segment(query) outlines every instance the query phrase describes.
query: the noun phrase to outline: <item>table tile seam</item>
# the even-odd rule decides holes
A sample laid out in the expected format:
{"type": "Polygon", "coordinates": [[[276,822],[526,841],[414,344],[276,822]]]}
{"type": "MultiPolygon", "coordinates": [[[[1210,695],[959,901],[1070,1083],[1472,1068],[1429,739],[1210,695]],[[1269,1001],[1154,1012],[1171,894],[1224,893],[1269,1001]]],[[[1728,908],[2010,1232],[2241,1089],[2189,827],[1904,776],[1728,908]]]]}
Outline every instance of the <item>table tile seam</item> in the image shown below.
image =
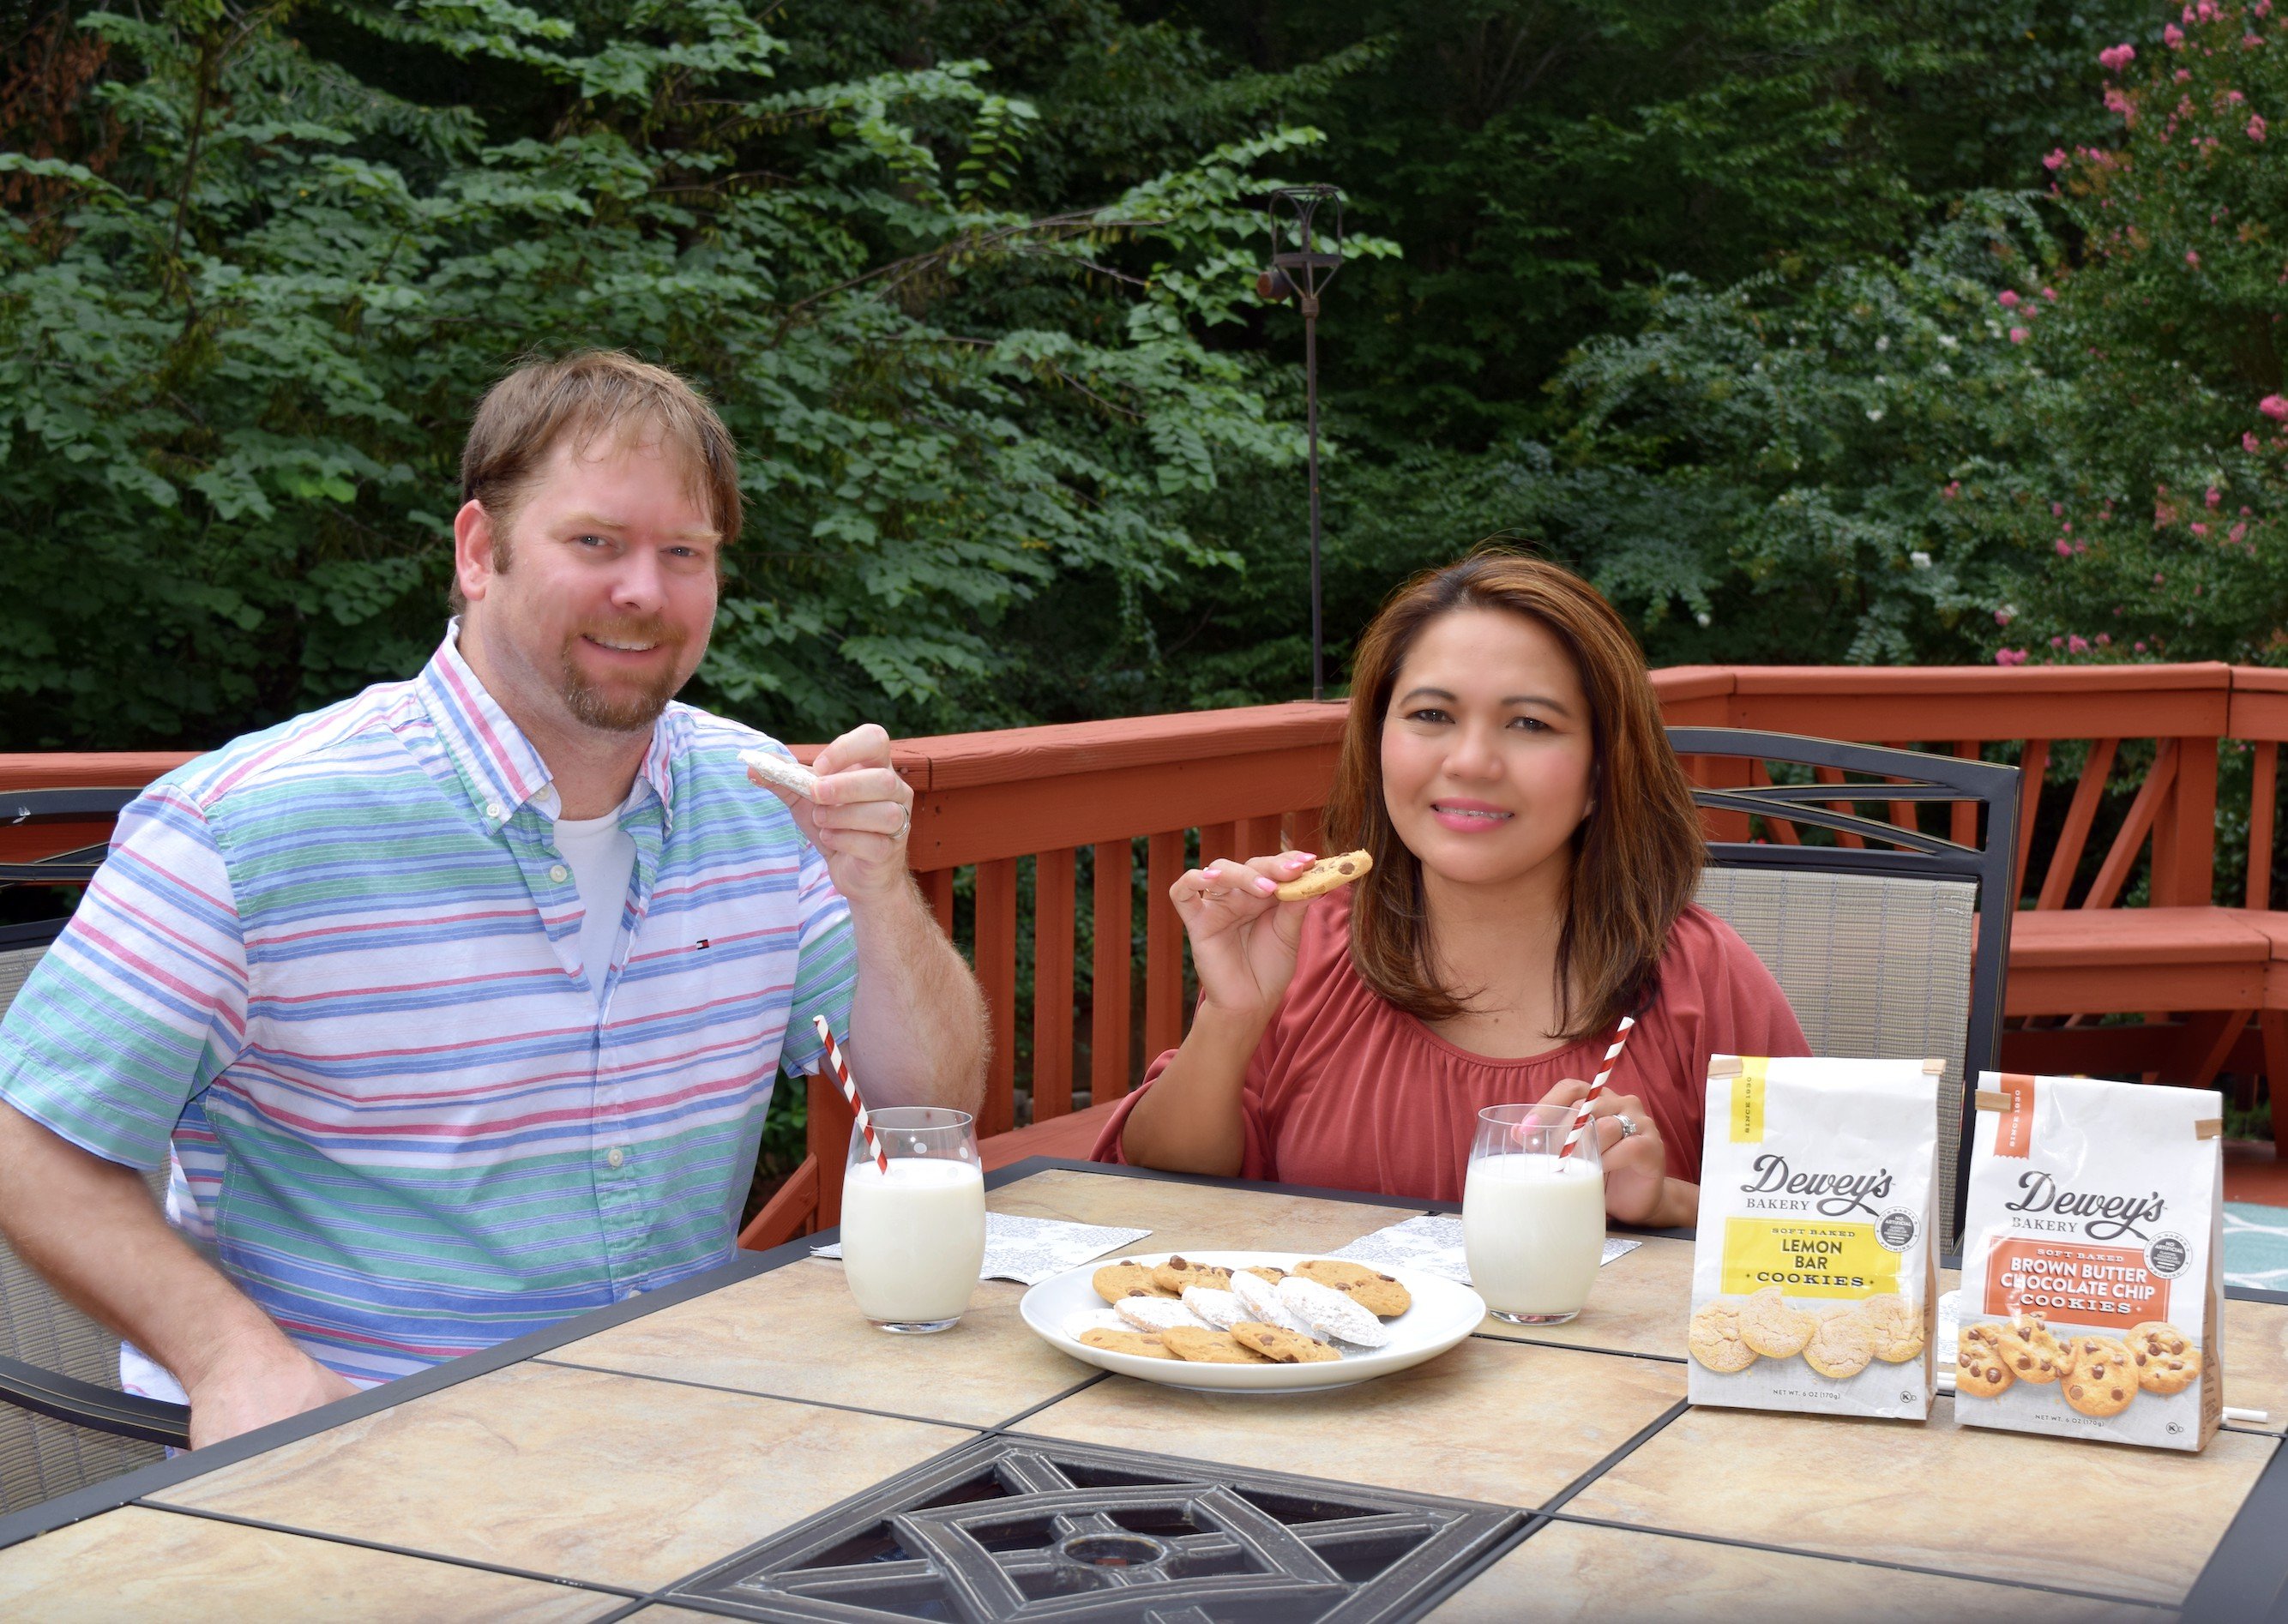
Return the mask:
{"type": "MultiPolygon", "coordinates": [[[[644,1605],[699,1606],[699,1602],[680,1594],[683,1588],[724,1562],[776,1536],[767,1535],[724,1556],[716,1557],[643,1595],[616,1589],[614,1593],[634,1596],[630,1606],[594,1620],[590,1624],[612,1624],[612,1620],[627,1618],[644,1605]]],[[[1099,1370],[1073,1384],[988,1428],[951,1422],[929,1422],[973,1434],[970,1438],[952,1443],[928,1458],[933,1460],[958,1449],[972,1447],[987,1438],[1004,1436],[1027,1419],[1108,1379],[1112,1373],[1099,1370]]],[[[752,1397],[778,1397],[753,1394],[740,1389],[718,1389],[706,1384],[669,1377],[644,1377],[667,1383],[702,1387],[752,1397]]],[[[786,1401],[860,1414],[886,1415],[891,1413],[862,1410],[818,1400],[790,1399],[786,1401]]],[[[843,1498],[846,1501],[869,1491],[862,1488],[843,1498]]],[[[925,1418],[898,1415],[894,1418],[922,1422],[925,1418]]],[[[743,1617],[750,1615],[718,1612],[717,1616],[743,1617]]],[[[564,1364],[560,1361],[536,1359],[528,1362],[564,1364]]],[[[592,1367],[572,1366],[584,1370],[592,1367]]]]}
{"type": "MultiPolygon", "coordinates": [[[[1108,1379],[1112,1373],[1099,1370],[1068,1389],[989,1428],[970,1428],[973,1438],[949,1445],[919,1462],[888,1475],[893,1477],[911,1472],[960,1450],[976,1447],[988,1439],[1010,1436],[1010,1430],[1023,1421],[1108,1379]]],[[[667,1582],[641,1599],[656,1604],[683,1606],[690,1601],[681,1592],[708,1573],[779,1536],[784,1529],[748,1542],[725,1556],[719,1556],[667,1582]]],[[[819,1517],[852,1500],[878,1489],[885,1479],[859,1489],[811,1515],[819,1517]]],[[[629,1616],[625,1611],[613,1615],[616,1619],[629,1616]]],[[[600,1619],[590,1624],[608,1624],[600,1619]]],[[[743,1614],[719,1614],[736,1617],[750,1616],[743,1614]]]]}
{"type": "Polygon", "coordinates": [[[1469,1588],[1552,1521],[1538,1512],[1524,1511],[1517,1526],[1505,1533],[1458,1573],[1411,1598],[1420,1610],[1409,1616],[1414,1619],[1426,1619],[1469,1588]]]}
{"type": "Polygon", "coordinates": [[[1100,1368],[1059,1393],[1020,1411],[984,1430],[990,1436],[1005,1435],[1032,1417],[1108,1380],[1114,1373],[1100,1368]]]}
{"type": "Polygon", "coordinates": [[[981,1433],[992,1430],[989,1423],[963,1422],[868,1406],[732,1386],[694,1379],[586,1364],[582,1362],[536,1356],[524,1363],[723,1393],[728,1395],[783,1402],[981,1433]]]}
{"type": "Polygon", "coordinates": [[[1279,1184],[1267,1190],[1262,1182],[1176,1172],[1122,1163],[1110,1163],[1045,1157],[1029,1157],[986,1175],[989,1194],[1045,1173],[1061,1171],[1092,1176],[1126,1177],[1142,1182],[1173,1183],[1252,1193],[1328,1201],[1336,1204],[1379,1207],[1416,1216],[1459,1214],[1460,1204],[1382,1192],[1279,1184]]]}
{"type": "Polygon", "coordinates": [[[1470,1338],[1512,1345],[1538,1347],[1562,1351],[1600,1354],[1680,1366],[1688,1363],[1687,1357],[1658,1354],[1655,1352],[1565,1343],[1482,1331],[1472,1331],[1470,1338]]]}
{"type": "Polygon", "coordinates": [[[229,1525],[322,1541],[435,1564],[474,1570],[640,1602],[646,1593],[601,1580],[585,1580],[326,1531],[154,1499],[139,1499],[130,1503],[132,1507],[215,1521],[229,1525]]]}
{"type": "Polygon", "coordinates": [[[417,1370],[308,1411],[72,1491],[20,1510],[0,1514],[0,1550],[123,1507],[150,1493],[206,1477],[239,1462],[340,1428],[517,1365],[544,1353],[795,1261],[794,1242],[766,1252],[736,1251],[727,1262],[656,1289],[579,1313],[520,1336],[417,1370]]]}
{"type": "Polygon", "coordinates": [[[1844,1555],[1755,1540],[1648,1524],[1637,1524],[1558,1509],[1544,1513],[1550,1520],[1606,1529],[1614,1532],[1681,1539],[1746,1549],[1987,1584],[2004,1588],[2146,1607],[2158,1611],[2173,1611],[2181,1606],[2181,1599],[2170,1601],[2051,1584],[2037,1580],[2007,1579],[1960,1570],[1945,1569],[1872,1557],[1844,1555]]]}
{"type": "Polygon", "coordinates": [[[1519,1508],[1536,1515],[1551,1515],[1689,1410],[1689,1399],[1680,1398],[1549,1498],[1535,1507],[1519,1508]]]}

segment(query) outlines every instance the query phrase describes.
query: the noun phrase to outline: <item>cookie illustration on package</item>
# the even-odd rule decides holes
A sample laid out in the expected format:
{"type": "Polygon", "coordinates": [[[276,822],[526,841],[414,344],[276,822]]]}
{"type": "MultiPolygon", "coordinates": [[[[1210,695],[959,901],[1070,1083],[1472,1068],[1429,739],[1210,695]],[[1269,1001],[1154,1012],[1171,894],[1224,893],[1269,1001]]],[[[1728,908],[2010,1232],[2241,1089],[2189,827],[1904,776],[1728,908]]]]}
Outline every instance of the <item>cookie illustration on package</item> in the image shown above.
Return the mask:
{"type": "Polygon", "coordinates": [[[2213,1091],[2095,1080],[1984,1073],[1977,1088],[1964,1240],[1955,1417],[1963,1424],[2189,1451],[2203,1449],[2221,1419],[2221,1096],[2213,1091]]]}
{"type": "Polygon", "coordinates": [[[1926,1418],[1936,1380],[1931,1339],[1935,1300],[1934,1203],[1939,1063],[1934,1061],[1715,1057],[1710,1065],[1690,1319],[1685,1330],[1692,1402],[1846,1416],[1926,1418]]]}

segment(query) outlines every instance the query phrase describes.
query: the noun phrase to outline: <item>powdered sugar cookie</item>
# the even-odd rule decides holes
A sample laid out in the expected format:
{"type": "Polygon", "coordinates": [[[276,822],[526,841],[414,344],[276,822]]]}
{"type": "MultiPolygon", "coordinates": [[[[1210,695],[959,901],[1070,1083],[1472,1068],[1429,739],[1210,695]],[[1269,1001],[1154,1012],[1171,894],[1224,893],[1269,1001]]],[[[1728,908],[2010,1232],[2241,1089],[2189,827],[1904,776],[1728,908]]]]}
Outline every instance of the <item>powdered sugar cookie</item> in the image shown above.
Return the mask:
{"type": "Polygon", "coordinates": [[[1114,1305],[1119,1315],[1135,1328],[1149,1332],[1164,1331],[1173,1327],[1183,1326],[1208,1328],[1180,1301],[1174,1298],[1134,1296],[1124,1298],[1114,1305]]]}
{"type": "Polygon", "coordinates": [[[1219,1329],[1227,1330],[1237,1324],[1255,1317],[1235,1292],[1200,1285],[1185,1287],[1181,1301],[1197,1318],[1219,1329]]]}
{"type": "Polygon", "coordinates": [[[1231,1288],[1256,1322],[1292,1331],[1306,1337],[1314,1335],[1311,1327],[1285,1306],[1275,1286],[1255,1270],[1244,1270],[1231,1276],[1231,1288]]]}
{"type": "Polygon", "coordinates": [[[1362,1347],[1386,1346],[1391,1334],[1379,1319],[1362,1303],[1341,1292],[1299,1274],[1291,1274],[1275,1287],[1283,1304],[1322,1337],[1362,1347]]]}
{"type": "Polygon", "coordinates": [[[751,772],[767,782],[807,798],[814,798],[817,777],[811,770],[787,757],[759,749],[740,751],[739,759],[751,772]]]}
{"type": "Polygon", "coordinates": [[[1075,1340],[1080,1340],[1085,1332],[1092,1329],[1114,1330],[1126,1332],[1135,1329],[1129,1322],[1121,1318],[1115,1309],[1108,1308],[1083,1311],[1075,1313],[1067,1319],[1062,1328],[1065,1335],[1075,1340]]]}

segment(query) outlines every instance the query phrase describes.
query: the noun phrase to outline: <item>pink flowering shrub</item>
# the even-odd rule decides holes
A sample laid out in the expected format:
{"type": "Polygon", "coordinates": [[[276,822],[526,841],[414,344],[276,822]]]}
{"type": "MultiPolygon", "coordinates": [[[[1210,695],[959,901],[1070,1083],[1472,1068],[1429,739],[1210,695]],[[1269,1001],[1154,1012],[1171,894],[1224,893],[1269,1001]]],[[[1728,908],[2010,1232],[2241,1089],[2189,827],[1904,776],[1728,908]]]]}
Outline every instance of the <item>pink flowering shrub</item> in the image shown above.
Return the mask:
{"type": "Polygon", "coordinates": [[[2061,628],[2058,658],[2138,655],[2288,661],[2288,392],[2283,392],[2288,308],[2288,176],[2263,153],[2269,119],[2288,105],[2288,34],[2267,1],[2199,0],[2161,32],[2169,52],[2140,72],[2133,58],[2105,53],[2107,105],[2120,122],[2112,145],[2078,147],[2043,176],[2081,243],[2052,279],[2060,297],[2025,348],[2027,360],[2072,380],[2084,406],[2047,426],[2057,476],[2074,487],[2047,526],[2022,525],[2026,543],[2053,542],[2011,591],[2030,623],[2061,628]],[[2133,634],[2077,650],[2072,630],[2099,599],[2133,634]],[[2208,512],[2238,511],[2229,527],[2184,515],[2192,490],[2208,512]],[[2131,506],[2149,503],[2150,525],[2125,523],[2131,506]]]}
{"type": "Polygon", "coordinates": [[[2109,139],[2029,142],[2029,194],[1970,194],[1903,259],[1844,265],[1808,282],[1767,275],[1724,290],[1670,284],[1641,333],[1585,345],[1560,381],[1580,408],[1573,437],[1551,455],[1597,473],[1600,511],[1657,530],[1679,557],[1732,558],[1768,592],[1802,605],[1801,643],[1859,661],[2035,662],[2216,659],[2288,663],[2288,176],[2251,127],[2288,110],[2288,26],[2240,0],[2207,0],[2171,25],[2156,50],[2143,37],[2101,52],[2109,139]]]}

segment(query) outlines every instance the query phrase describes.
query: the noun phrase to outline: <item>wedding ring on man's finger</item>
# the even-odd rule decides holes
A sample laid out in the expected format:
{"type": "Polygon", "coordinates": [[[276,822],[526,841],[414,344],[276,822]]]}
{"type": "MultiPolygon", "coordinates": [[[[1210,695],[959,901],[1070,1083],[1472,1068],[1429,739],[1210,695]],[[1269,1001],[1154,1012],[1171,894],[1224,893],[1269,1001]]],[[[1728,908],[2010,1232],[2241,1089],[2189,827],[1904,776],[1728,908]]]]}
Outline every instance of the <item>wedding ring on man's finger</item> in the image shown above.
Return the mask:
{"type": "Polygon", "coordinates": [[[902,822],[893,836],[894,839],[903,839],[910,829],[912,820],[912,805],[909,804],[902,808],[902,822]]]}

